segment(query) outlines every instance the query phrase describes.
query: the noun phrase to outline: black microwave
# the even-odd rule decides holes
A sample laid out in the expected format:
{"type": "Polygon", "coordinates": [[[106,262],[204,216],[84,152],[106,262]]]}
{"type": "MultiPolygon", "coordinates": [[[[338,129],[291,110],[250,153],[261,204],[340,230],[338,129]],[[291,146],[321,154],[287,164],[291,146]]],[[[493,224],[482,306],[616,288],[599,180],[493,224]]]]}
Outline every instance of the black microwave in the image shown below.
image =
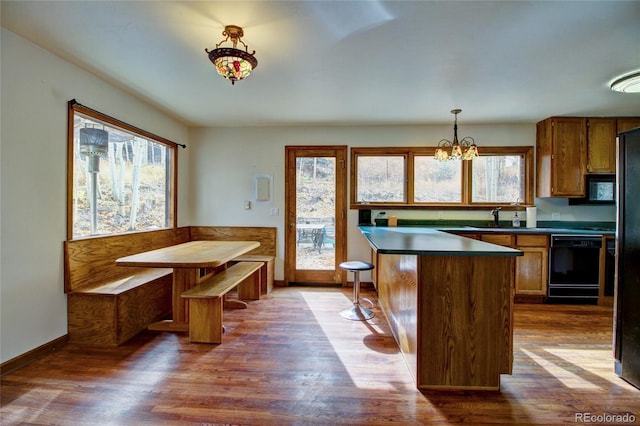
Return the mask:
{"type": "Polygon", "coordinates": [[[586,202],[590,203],[614,204],[616,200],[616,176],[612,174],[608,174],[606,175],[587,175],[586,182],[586,202]]]}

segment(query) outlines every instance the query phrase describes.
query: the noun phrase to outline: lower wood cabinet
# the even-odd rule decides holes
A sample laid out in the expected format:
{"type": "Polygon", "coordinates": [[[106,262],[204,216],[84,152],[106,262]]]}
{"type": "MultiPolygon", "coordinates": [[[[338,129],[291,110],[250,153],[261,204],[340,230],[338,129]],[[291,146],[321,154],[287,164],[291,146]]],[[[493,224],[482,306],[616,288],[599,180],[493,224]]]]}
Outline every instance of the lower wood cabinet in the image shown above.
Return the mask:
{"type": "Polygon", "coordinates": [[[540,301],[547,295],[548,269],[548,259],[549,245],[548,236],[543,234],[502,234],[488,233],[481,235],[480,239],[485,242],[512,247],[523,251],[523,256],[516,257],[515,288],[516,300],[540,301]]]}
{"type": "Polygon", "coordinates": [[[549,244],[547,235],[516,235],[516,248],[520,249],[525,255],[516,259],[516,295],[532,295],[545,297],[547,293],[548,271],[548,262],[549,244]]]}

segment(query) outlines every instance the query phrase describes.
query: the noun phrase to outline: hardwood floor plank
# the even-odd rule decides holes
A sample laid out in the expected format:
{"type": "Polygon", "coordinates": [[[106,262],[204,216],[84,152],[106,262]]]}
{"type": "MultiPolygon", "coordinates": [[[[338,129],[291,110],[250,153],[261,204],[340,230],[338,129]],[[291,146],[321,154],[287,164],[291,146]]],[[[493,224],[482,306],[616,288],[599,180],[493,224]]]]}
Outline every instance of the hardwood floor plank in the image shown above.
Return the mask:
{"type": "MultiPolygon", "coordinates": [[[[350,304],[351,289],[303,287],[277,288],[260,300],[250,302],[244,310],[224,310],[225,332],[223,345],[189,344],[187,335],[178,333],[143,332],[122,346],[111,348],[90,348],[71,344],[23,368],[1,377],[0,421],[2,425],[22,424],[95,425],[156,425],[221,424],[272,425],[485,424],[574,424],[576,413],[632,413],[640,422],[640,392],[613,374],[612,337],[612,311],[610,307],[562,305],[515,305],[514,366],[513,376],[503,375],[501,392],[418,392],[380,309],[374,306],[375,317],[366,323],[341,319],[339,311],[350,304]]],[[[361,296],[375,300],[375,293],[364,289],[361,296]]]]}

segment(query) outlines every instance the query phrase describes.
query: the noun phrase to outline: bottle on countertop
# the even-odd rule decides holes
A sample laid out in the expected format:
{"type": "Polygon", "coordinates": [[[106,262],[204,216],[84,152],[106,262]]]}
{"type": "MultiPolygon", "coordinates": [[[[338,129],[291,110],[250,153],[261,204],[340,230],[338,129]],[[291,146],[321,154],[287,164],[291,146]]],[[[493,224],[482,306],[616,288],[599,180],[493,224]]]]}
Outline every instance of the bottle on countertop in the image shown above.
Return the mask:
{"type": "MultiPolygon", "coordinates": [[[[515,213],[515,214],[512,220],[512,226],[515,227],[520,227],[520,217],[518,216],[518,212],[516,209],[515,213]]],[[[518,207],[519,203],[519,199],[517,199],[515,203],[512,203],[512,205],[516,206],[516,208],[518,207]]]]}
{"type": "Polygon", "coordinates": [[[512,221],[512,226],[515,227],[520,227],[520,218],[518,215],[517,211],[516,211],[512,221]]]}

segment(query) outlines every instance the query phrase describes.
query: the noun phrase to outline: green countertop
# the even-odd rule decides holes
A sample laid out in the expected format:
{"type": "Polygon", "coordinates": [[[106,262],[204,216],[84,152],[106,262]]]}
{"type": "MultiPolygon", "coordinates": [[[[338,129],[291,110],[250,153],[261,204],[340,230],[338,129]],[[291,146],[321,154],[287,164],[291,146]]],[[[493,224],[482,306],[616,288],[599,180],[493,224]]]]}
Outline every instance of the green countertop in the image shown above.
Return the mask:
{"type": "Polygon", "coordinates": [[[479,227],[473,226],[444,226],[440,227],[426,227],[428,228],[435,229],[447,232],[471,232],[494,233],[536,234],[550,234],[573,235],[615,235],[615,230],[605,229],[568,228],[560,228],[542,227],[538,228],[514,227],[509,227],[505,226],[495,227],[483,226],[479,227]]]}
{"type": "Polygon", "coordinates": [[[524,254],[519,250],[480,241],[451,234],[434,228],[422,227],[393,227],[359,226],[359,229],[372,248],[378,253],[385,254],[403,254],[427,256],[520,256],[524,254]]]}
{"type": "MultiPolygon", "coordinates": [[[[510,221],[500,221],[500,226],[496,227],[485,220],[431,220],[409,219],[398,219],[398,227],[416,227],[440,230],[450,232],[472,232],[505,233],[548,234],[591,235],[615,235],[615,222],[606,222],[598,221],[594,222],[556,221],[537,221],[537,227],[527,228],[524,220],[521,224],[521,227],[512,227],[510,221]]],[[[387,219],[375,219],[376,225],[380,227],[387,227],[387,219]]]]}

